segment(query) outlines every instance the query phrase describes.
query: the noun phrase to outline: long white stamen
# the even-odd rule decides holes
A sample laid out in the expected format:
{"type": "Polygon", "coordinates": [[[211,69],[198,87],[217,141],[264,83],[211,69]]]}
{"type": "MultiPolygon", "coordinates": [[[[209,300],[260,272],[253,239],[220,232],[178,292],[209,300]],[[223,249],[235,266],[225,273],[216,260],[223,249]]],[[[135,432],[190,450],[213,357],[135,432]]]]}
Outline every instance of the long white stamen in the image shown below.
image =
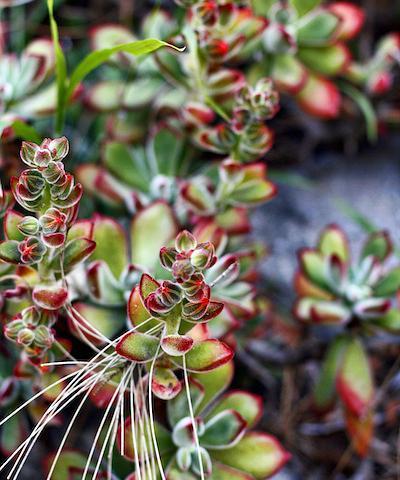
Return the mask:
{"type": "Polygon", "coordinates": [[[195,418],[191,399],[189,382],[188,377],[186,365],[186,357],[187,356],[183,355],[183,364],[184,378],[187,397],[190,415],[192,423],[195,441],[198,457],[200,472],[201,480],[205,480],[204,472],[201,454],[200,446],[195,418]]]}
{"type": "Polygon", "coordinates": [[[159,451],[158,446],[155,430],[154,421],[154,415],[152,401],[152,381],[155,365],[159,352],[161,343],[157,349],[156,354],[152,362],[149,373],[148,389],[149,409],[150,415],[151,437],[153,445],[156,455],[159,470],[162,480],[166,480],[162,463],[159,451]]]}
{"type": "Polygon", "coordinates": [[[132,375],[130,383],[130,393],[129,395],[130,405],[131,425],[132,441],[134,452],[136,469],[136,473],[138,473],[138,480],[142,480],[141,465],[139,461],[138,448],[136,436],[135,420],[134,397],[135,390],[134,379],[132,375]]]}
{"type": "Polygon", "coordinates": [[[49,472],[46,480],[50,480],[60,455],[67,439],[76,419],[90,394],[97,383],[97,381],[109,367],[112,362],[109,362],[96,376],[95,374],[96,381],[92,383],[90,387],[87,391],[85,395],[74,414],[60,444],[55,457],[53,461],[49,472]]]}
{"type": "Polygon", "coordinates": [[[104,454],[106,448],[111,435],[114,428],[114,423],[118,424],[119,411],[120,407],[121,397],[121,392],[124,392],[129,378],[130,372],[131,374],[132,364],[126,371],[123,375],[119,384],[117,388],[118,394],[118,400],[117,407],[114,412],[108,430],[104,439],[102,447],[99,456],[92,478],[92,480],[96,479],[104,454]]]}
{"type": "Polygon", "coordinates": [[[86,464],[81,480],[85,480],[87,475],[92,458],[99,438],[104,425],[108,417],[108,415],[119,392],[117,388],[112,396],[111,400],[109,402],[96,433],[86,464]]]}
{"type": "MultiPolygon", "coordinates": [[[[41,419],[27,440],[28,441],[22,450],[15,464],[9,473],[7,479],[11,478],[15,468],[19,465],[14,477],[16,479],[27,459],[29,454],[43,430],[53,418],[63,410],[76,398],[84,392],[91,383],[97,383],[97,375],[91,377],[81,384],[71,389],[65,389],[55,402],[53,402],[41,419]],[[60,408],[57,406],[62,403],[65,398],[66,400],[60,408]],[[79,390],[71,396],[71,394],[75,390],[79,390]]],[[[83,371],[73,380],[72,384],[77,382],[81,374],[85,375],[89,372],[83,371]]],[[[111,364],[119,359],[114,357],[115,358],[109,363],[111,364]]]]}

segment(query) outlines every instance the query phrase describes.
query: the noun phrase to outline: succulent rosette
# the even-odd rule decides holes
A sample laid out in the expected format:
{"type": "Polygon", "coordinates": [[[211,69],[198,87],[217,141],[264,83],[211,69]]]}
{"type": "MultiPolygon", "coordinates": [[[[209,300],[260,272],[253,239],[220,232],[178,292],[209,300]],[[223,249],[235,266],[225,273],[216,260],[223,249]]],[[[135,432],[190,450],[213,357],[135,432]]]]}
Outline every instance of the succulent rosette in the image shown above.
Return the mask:
{"type": "MultiPolygon", "coordinates": [[[[156,421],[155,428],[160,448],[161,459],[166,469],[167,478],[173,480],[194,480],[201,477],[213,479],[263,479],[268,478],[280,470],[291,457],[274,437],[254,429],[262,417],[262,398],[239,389],[225,392],[231,382],[233,374],[233,363],[228,363],[208,373],[194,374],[189,377],[188,386],[191,402],[189,407],[187,392],[184,385],[179,394],[167,403],[167,426],[156,421]],[[197,425],[194,432],[193,421],[197,425]]],[[[127,419],[123,431],[125,442],[123,454],[130,460],[140,457],[140,451],[135,453],[131,420],[127,419]]]]}
{"type": "Polygon", "coordinates": [[[340,112],[342,101],[340,92],[334,81],[335,77],[342,76],[346,73],[352,59],[348,42],[358,34],[364,24],[364,12],[360,7],[348,2],[334,2],[324,5],[319,2],[306,3],[299,1],[293,1],[286,5],[279,1],[269,2],[266,7],[260,7],[260,12],[266,16],[268,23],[263,33],[262,44],[265,54],[265,69],[269,70],[278,87],[282,92],[294,95],[300,106],[309,113],[318,117],[327,119],[337,117],[340,112]]]}
{"type": "Polygon", "coordinates": [[[13,136],[12,124],[17,120],[31,119],[52,114],[56,106],[56,84],[50,80],[54,70],[55,62],[53,45],[51,40],[46,38],[40,38],[31,42],[19,56],[12,54],[2,53],[0,57],[0,90],[1,94],[0,107],[0,135],[3,140],[13,136]]]}
{"type": "Polygon", "coordinates": [[[398,332],[400,328],[400,311],[393,301],[400,287],[400,268],[384,266],[392,252],[392,245],[388,233],[383,231],[371,234],[364,245],[357,263],[351,263],[348,239],[343,231],[336,225],[330,225],[322,233],[317,247],[304,249],[299,254],[300,269],[295,276],[295,288],[299,297],[294,306],[294,314],[300,321],[309,325],[331,327],[337,336],[332,341],[326,354],[320,377],[315,389],[315,404],[320,409],[327,409],[333,405],[336,393],[342,402],[346,418],[348,431],[358,452],[363,456],[367,453],[373,430],[374,382],[366,348],[368,337],[378,331],[398,332]]]}

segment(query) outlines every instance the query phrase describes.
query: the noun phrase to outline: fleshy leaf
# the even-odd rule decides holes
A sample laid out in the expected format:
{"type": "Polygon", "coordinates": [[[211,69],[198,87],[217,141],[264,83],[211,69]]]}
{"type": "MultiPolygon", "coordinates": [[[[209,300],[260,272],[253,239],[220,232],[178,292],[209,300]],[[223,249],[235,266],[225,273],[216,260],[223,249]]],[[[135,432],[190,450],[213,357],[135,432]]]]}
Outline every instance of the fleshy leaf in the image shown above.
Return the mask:
{"type": "Polygon", "coordinates": [[[92,253],[96,249],[96,244],[94,241],[84,238],[77,238],[67,243],[65,247],[64,254],[64,268],[68,271],[70,270],[78,264],[86,260],[92,253]]]}
{"type": "MultiPolygon", "coordinates": [[[[234,354],[233,350],[226,344],[216,339],[210,339],[195,344],[189,352],[185,356],[187,370],[194,372],[206,372],[224,364],[231,360],[234,354]]],[[[177,362],[179,357],[176,357],[175,361],[177,362]]],[[[182,363],[178,364],[182,366],[182,363]]]]}
{"type": "Polygon", "coordinates": [[[381,261],[384,261],[392,252],[393,248],[391,240],[388,233],[384,231],[380,231],[372,234],[368,238],[366,243],[363,248],[361,258],[364,258],[368,256],[372,256],[376,258],[381,261]]]}
{"type": "Polygon", "coordinates": [[[317,408],[323,410],[329,408],[334,401],[334,397],[336,393],[336,379],[338,371],[342,362],[344,352],[349,342],[348,337],[338,337],[331,344],[325,357],[320,375],[314,389],[314,403],[317,408]]]}
{"type": "Polygon", "coordinates": [[[156,337],[151,335],[134,332],[127,332],[117,344],[116,347],[116,351],[122,356],[138,363],[145,363],[153,359],[156,355],[159,348],[160,340],[156,337]]]}
{"type": "Polygon", "coordinates": [[[400,267],[396,267],[388,272],[374,287],[374,295],[381,297],[388,297],[394,295],[400,288],[400,267]]]}
{"type": "Polygon", "coordinates": [[[159,251],[163,246],[167,246],[177,233],[177,224],[171,209],[167,203],[159,201],[142,210],[135,216],[131,226],[131,240],[132,262],[152,270],[158,265],[159,259],[159,251]],[[157,236],[153,233],[157,231],[157,236]]]}
{"type": "Polygon", "coordinates": [[[93,260],[102,260],[106,262],[117,280],[128,263],[127,243],[124,231],[116,221],[110,218],[97,215],[95,219],[93,230],[93,239],[96,243],[96,248],[91,258],[93,260]]]}
{"type": "Polygon", "coordinates": [[[290,456],[273,436],[258,432],[252,432],[245,435],[239,443],[233,447],[225,450],[212,450],[213,457],[218,461],[229,466],[248,473],[252,475],[257,479],[264,479],[279,471],[285,463],[289,460],[290,456]]]}
{"type": "Polygon", "coordinates": [[[161,346],[164,351],[167,355],[174,356],[180,356],[186,354],[192,347],[194,342],[192,338],[188,336],[179,335],[175,334],[176,335],[167,335],[162,339],[161,346]]]}
{"type": "Polygon", "coordinates": [[[212,410],[208,413],[207,418],[211,418],[215,415],[226,410],[232,410],[238,413],[245,420],[247,429],[249,429],[255,426],[262,416],[263,404],[261,397],[244,391],[231,391],[226,394],[217,402],[212,410]]]}
{"type": "Polygon", "coordinates": [[[205,425],[205,431],[201,438],[202,445],[207,448],[229,448],[239,441],[245,431],[247,424],[241,415],[234,410],[224,410],[213,415],[205,425]]]}
{"type": "Polygon", "coordinates": [[[163,400],[171,400],[179,394],[182,388],[182,385],[172,370],[167,368],[155,368],[153,373],[152,380],[152,390],[155,395],[159,398],[163,400]]]}
{"type": "Polygon", "coordinates": [[[88,337],[90,341],[97,345],[101,345],[105,342],[95,334],[94,330],[92,335],[90,335],[91,327],[92,326],[107,338],[114,338],[117,333],[124,327],[125,317],[123,313],[116,309],[109,309],[80,302],[74,304],[74,309],[81,315],[74,315],[74,312],[70,313],[74,316],[75,321],[69,320],[70,330],[79,338],[83,337],[88,337]],[[79,329],[75,326],[75,322],[81,326],[80,333],[79,329]],[[84,322],[80,317],[80,316],[84,318],[84,322]]]}
{"type": "MultiPolygon", "coordinates": [[[[182,419],[188,416],[190,416],[190,412],[188,404],[186,389],[184,385],[181,392],[173,399],[167,403],[167,410],[168,420],[171,427],[173,427],[182,419]]],[[[197,381],[191,378],[189,380],[189,387],[192,404],[194,411],[198,411],[198,408],[202,401],[204,397],[204,389],[202,385],[197,381]]]]}
{"type": "Polygon", "coordinates": [[[369,410],[361,419],[350,411],[346,409],[345,412],[345,416],[347,431],[352,443],[352,446],[361,457],[365,457],[368,453],[369,448],[373,435],[374,427],[373,412],[369,410]]]}
{"type": "Polygon", "coordinates": [[[21,260],[21,256],[20,252],[18,248],[19,242],[13,240],[9,240],[0,243],[0,259],[8,263],[18,264],[21,260]]]}
{"type": "Polygon", "coordinates": [[[297,31],[297,40],[300,46],[322,46],[331,40],[336,32],[337,28],[339,27],[340,21],[336,15],[326,10],[318,10],[302,21],[300,26],[297,31]]]}
{"type": "Polygon", "coordinates": [[[204,388],[204,394],[201,402],[195,411],[199,415],[215,398],[229,386],[232,380],[234,372],[234,365],[233,360],[208,372],[198,373],[192,374],[191,378],[193,378],[204,388]]]}
{"type": "Polygon", "coordinates": [[[18,228],[18,225],[24,217],[19,213],[13,210],[8,210],[4,217],[3,224],[4,232],[7,240],[11,240],[22,241],[25,237],[18,228]]]}
{"type": "Polygon", "coordinates": [[[56,286],[39,286],[34,287],[32,294],[32,298],[36,305],[44,309],[51,310],[57,310],[64,306],[67,300],[68,296],[68,292],[65,288],[56,286]]]}
{"type": "Polygon", "coordinates": [[[345,72],[351,60],[351,55],[349,50],[345,44],[340,42],[328,46],[315,48],[316,47],[302,48],[299,51],[299,58],[311,70],[327,76],[334,76],[345,72]]]}
{"type": "Polygon", "coordinates": [[[343,362],[338,373],[337,380],[337,388],[342,401],[351,412],[358,417],[362,417],[370,408],[374,395],[374,389],[370,364],[362,343],[357,339],[353,339],[344,352],[343,362]]]}
{"type": "Polygon", "coordinates": [[[302,109],[311,115],[324,119],[332,119],[338,117],[340,110],[342,101],[340,93],[335,84],[326,78],[309,73],[307,80],[302,90],[298,93],[296,97],[302,109]]]}
{"type": "Polygon", "coordinates": [[[323,255],[328,256],[335,255],[344,262],[347,262],[349,258],[349,249],[348,240],[345,234],[342,229],[336,225],[331,225],[325,228],[320,238],[318,245],[318,249],[323,255]]]}

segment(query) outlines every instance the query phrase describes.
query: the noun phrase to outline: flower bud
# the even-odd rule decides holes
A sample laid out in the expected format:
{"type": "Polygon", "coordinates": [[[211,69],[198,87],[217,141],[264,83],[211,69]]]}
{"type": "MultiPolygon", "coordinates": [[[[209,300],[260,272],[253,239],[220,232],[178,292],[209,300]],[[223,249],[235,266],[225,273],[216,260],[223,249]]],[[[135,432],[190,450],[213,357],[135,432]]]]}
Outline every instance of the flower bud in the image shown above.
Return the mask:
{"type": "Polygon", "coordinates": [[[47,168],[42,171],[43,178],[44,177],[47,181],[47,182],[53,185],[59,183],[61,179],[62,180],[65,175],[64,164],[63,166],[62,162],[56,162],[52,161],[48,164],[47,168]]]}
{"type": "Polygon", "coordinates": [[[191,459],[191,450],[188,448],[182,447],[178,449],[176,456],[176,460],[180,470],[185,471],[183,472],[188,471],[191,465],[192,460],[191,459]]]}
{"type": "Polygon", "coordinates": [[[34,159],[34,164],[38,166],[39,167],[45,167],[49,164],[52,159],[50,151],[46,149],[40,148],[35,152],[34,159]]]}
{"type": "Polygon", "coordinates": [[[41,260],[43,256],[46,251],[46,247],[38,238],[30,236],[28,237],[18,245],[18,249],[21,254],[21,261],[28,264],[37,262],[41,260]]]}
{"type": "Polygon", "coordinates": [[[189,279],[195,271],[194,268],[188,259],[182,259],[174,262],[172,269],[172,273],[175,278],[179,280],[183,280],[184,281],[189,279]]]}
{"type": "Polygon", "coordinates": [[[184,252],[196,248],[197,244],[197,242],[195,238],[189,231],[185,230],[181,232],[180,232],[176,238],[175,243],[175,247],[178,252],[184,252]]]}
{"type": "Polygon", "coordinates": [[[34,342],[35,336],[35,332],[28,328],[22,328],[18,333],[16,341],[17,341],[17,343],[25,347],[29,346],[34,342]]]}
{"type": "Polygon", "coordinates": [[[54,336],[50,328],[49,328],[45,325],[41,325],[36,328],[35,333],[35,345],[42,349],[46,349],[51,347],[54,342],[54,336]]]}
{"type": "Polygon", "coordinates": [[[25,235],[36,235],[39,231],[40,226],[39,222],[37,218],[32,216],[27,216],[23,218],[23,219],[18,225],[18,229],[25,235]]]}
{"type": "Polygon", "coordinates": [[[171,270],[174,262],[175,262],[176,258],[178,252],[173,248],[162,247],[160,251],[160,261],[163,267],[168,270],[171,270]]]}
{"type": "Polygon", "coordinates": [[[24,321],[20,318],[19,318],[12,321],[5,326],[4,331],[5,336],[10,340],[15,341],[16,341],[19,333],[25,326],[24,321]]]}
{"type": "Polygon", "coordinates": [[[45,181],[42,176],[40,172],[36,170],[30,169],[31,170],[26,170],[20,174],[18,185],[22,185],[27,190],[26,195],[23,189],[18,188],[18,194],[23,198],[27,200],[34,200],[40,196],[45,187],[45,181]]]}
{"type": "Polygon", "coordinates": [[[190,259],[191,264],[197,269],[202,270],[210,268],[215,261],[216,260],[214,247],[211,242],[207,242],[199,245],[192,253],[190,259]]]}
{"type": "Polygon", "coordinates": [[[45,234],[49,234],[59,232],[64,232],[66,229],[67,216],[59,210],[55,208],[50,208],[40,217],[39,221],[45,234]]]}

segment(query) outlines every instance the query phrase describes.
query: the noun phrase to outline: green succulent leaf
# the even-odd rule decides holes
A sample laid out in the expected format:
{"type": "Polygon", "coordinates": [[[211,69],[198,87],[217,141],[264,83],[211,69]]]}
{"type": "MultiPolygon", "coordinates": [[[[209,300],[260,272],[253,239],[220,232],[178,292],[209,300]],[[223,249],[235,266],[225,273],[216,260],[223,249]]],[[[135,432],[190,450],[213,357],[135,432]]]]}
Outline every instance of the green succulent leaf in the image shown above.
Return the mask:
{"type": "Polygon", "coordinates": [[[0,259],[8,263],[18,264],[21,260],[21,255],[18,248],[19,242],[15,240],[7,240],[9,241],[4,241],[0,243],[0,259]]]}
{"type": "Polygon", "coordinates": [[[347,345],[343,357],[343,361],[338,373],[336,385],[341,399],[348,409],[355,415],[360,417],[366,413],[371,406],[374,394],[374,388],[371,369],[367,355],[363,346],[359,339],[355,338],[347,345]]]}
{"type": "Polygon", "coordinates": [[[133,361],[140,363],[145,363],[151,361],[156,355],[159,349],[160,339],[151,335],[139,333],[132,331],[124,335],[121,340],[117,343],[116,350],[120,355],[133,361]]]}
{"type": "Polygon", "coordinates": [[[159,252],[162,247],[168,245],[177,233],[177,224],[170,206],[164,202],[160,201],[152,204],[139,212],[134,218],[131,225],[131,240],[132,262],[147,268],[148,270],[153,271],[159,262],[159,252]],[[156,236],[153,232],[158,232],[156,236]]]}
{"type": "Polygon", "coordinates": [[[107,217],[98,216],[95,220],[93,230],[93,239],[96,244],[96,248],[91,257],[91,260],[104,260],[106,263],[117,280],[128,263],[127,239],[124,231],[118,223],[112,219],[107,217]]]}
{"type": "Polygon", "coordinates": [[[341,365],[344,352],[350,340],[348,337],[337,337],[329,347],[322,365],[322,369],[318,380],[314,389],[314,403],[318,409],[326,409],[332,405],[336,392],[336,379],[339,368],[341,365]]]}
{"type": "Polygon", "coordinates": [[[65,247],[64,254],[64,267],[67,272],[80,263],[88,259],[96,247],[96,243],[93,241],[86,238],[79,238],[69,241],[65,247]]]}
{"type": "MultiPolygon", "coordinates": [[[[167,411],[168,419],[169,423],[172,428],[182,419],[190,416],[190,411],[188,403],[187,394],[185,386],[180,393],[173,399],[167,403],[167,411]]],[[[193,408],[194,411],[198,411],[199,407],[202,402],[204,398],[204,389],[202,385],[197,381],[190,378],[189,381],[189,388],[190,396],[193,408]]]]}
{"type": "Polygon", "coordinates": [[[24,219],[23,215],[13,210],[8,210],[5,216],[3,221],[3,225],[5,236],[8,240],[22,241],[25,237],[18,228],[18,224],[22,221],[23,217],[24,219]]]}
{"type": "Polygon", "coordinates": [[[348,240],[345,234],[338,226],[334,225],[329,225],[323,232],[319,241],[318,248],[321,253],[326,256],[336,255],[340,259],[344,262],[347,262],[349,258],[349,251],[348,240]]]}
{"type": "Polygon", "coordinates": [[[133,149],[122,143],[116,142],[108,142],[105,147],[104,154],[104,162],[110,172],[118,179],[130,186],[143,192],[147,192],[150,184],[150,174],[148,171],[148,167],[144,159],[141,151],[133,149]]]}
{"type": "Polygon", "coordinates": [[[379,327],[384,329],[390,332],[398,333],[400,330],[400,310],[395,308],[389,310],[385,315],[378,319],[374,320],[374,324],[378,325],[379,327]]]}
{"type": "Polygon", "coordinates": [[[199,414],[221,393],[229,386],[232,380],[234,372],[234,363],[231,361],[208,372],[200,373],[193,373],[191,377],[195,379],[204,389],[204,395],[195,412],[199,414]]]}
{"type": "Polygon", "coordinates": [[[282,467],[289,459],[289,455],[274,437],[258,432],[252,432],[246,434],[239,443],[232,447],[225,450],[213,450],[212,453],[213,458],[222,463],[241,471],[251,474],[256,479],[263,479],[272,475],[282,467]]]}
{"type": "MultiPolygon", "coordinates": [[[[215,339],[211,339],[197,342],[185,356],[186,367],[188,371],[195,372],[207,372],[230,361],[233,356],[233,351],[227,344],[215,339]]],[[[174,362],[181,366],[183,365],[179,357],[174,358],[174,362]]]]}
{"type": "Polygon", "coordinates": [[[374,287],[374,295],[381,297],[388,297],[394,295],[400,288],[400,266],[389,271],[387,275],[384,276],[374,287]]]}
{"type": "Polygon", "coordinates": [[[361,256],[362,259],[368,256],[372,256],[376,258],[381,261],[383,261],[389,256],[392,251],[392,243],[389,236],[387,232],[383,231],[379,231],[371,234],[368,238],[363,248],[361,256]]]}
{"type": "Polygon", "coordinates": [[[290,3],[294,8],[297,12],[299,16],[302,16],[306,14],[310,11],[317,7],[321,2],[321,0],[290,0],[290,3]]]}
{"type": "Polygon", "coordinates": [[[302,19],[300,25],[297,30],[297,39],[300,46],[321,46],[332,40],[333,37],[340,23],[339,18],[331,12],[324,10],[320,10],[302,19]]]}
{"type": "Polygon", "coordinates": [[[219,400],[208,414],[206,418],[211,418],[223,411],[228,410],[232,410],[238,413],[246,422],[248,428],[252,428],[260,420],[262,413],[262,405],[263,403],[261,397],[244,391],[235,390],[226,394],[219,400]]]}
{"type": "Polygon", "coordinates": [[[247,426],[246,422],[236,410],[225,410],[212,415],[205,425],[205,431],[201,438],[201,442],[204,447],[208,449],[219,448],[228,448],[240,440],[247,426]]]}

